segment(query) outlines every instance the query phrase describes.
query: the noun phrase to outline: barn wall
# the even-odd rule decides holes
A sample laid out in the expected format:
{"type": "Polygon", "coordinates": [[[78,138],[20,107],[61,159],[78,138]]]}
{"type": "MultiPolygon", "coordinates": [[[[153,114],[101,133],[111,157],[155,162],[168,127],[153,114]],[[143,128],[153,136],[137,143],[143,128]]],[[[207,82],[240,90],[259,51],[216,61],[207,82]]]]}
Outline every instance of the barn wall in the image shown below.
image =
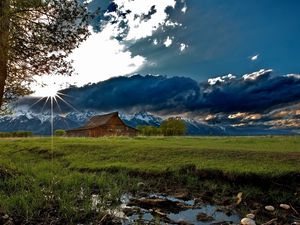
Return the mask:
{"type": "Polygon", "coordinates": [[[69,136],[80,137],[92,137],[111,136],[134,136],[138,135],[138,131],[137,130],[126,125],[124,123],[118,116],[119,115],[115,115],[104,125],[94,128],[82,130],[73,130],[67,131],[67,135],[69,136]]]}
{"type": "Polygon", "coordinates": [[[135,129],[125,126],[122,124],[120,125],[110,125],[98,127],[91,130],[89,136],[93,137],[108,136],[134,136],[138,134],[138,133],[135,129]]]}
{"type": "Polygon", "coordinates": [[[72,130],[70,131],[65,131],[67,132],[67,136],[80,137],[85,137],[89,136],[89,134],[87,130],[72,130]]]}

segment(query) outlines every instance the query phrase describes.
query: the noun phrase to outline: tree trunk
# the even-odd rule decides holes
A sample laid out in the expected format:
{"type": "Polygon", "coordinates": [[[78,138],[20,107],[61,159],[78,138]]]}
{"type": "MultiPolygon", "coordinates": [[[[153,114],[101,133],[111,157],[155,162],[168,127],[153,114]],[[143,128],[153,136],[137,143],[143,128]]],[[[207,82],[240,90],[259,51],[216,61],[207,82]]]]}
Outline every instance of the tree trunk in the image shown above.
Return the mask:
{"type": "Polygon", "coordinates": [[[0,108],[3,104],[3,98],[5,89],[5,85],[6,79],[8,75],[8,58],[9,38],[9,0],[0,0],[0,108]]]}

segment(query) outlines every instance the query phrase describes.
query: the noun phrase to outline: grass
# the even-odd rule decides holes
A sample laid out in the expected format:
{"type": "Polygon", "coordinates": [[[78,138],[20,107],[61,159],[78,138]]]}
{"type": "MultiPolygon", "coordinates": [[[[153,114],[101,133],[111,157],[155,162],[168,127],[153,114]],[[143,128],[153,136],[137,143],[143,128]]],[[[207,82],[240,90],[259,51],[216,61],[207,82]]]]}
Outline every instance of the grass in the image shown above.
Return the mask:
{"type": "Polygon", "coordinates": [[[52,153],[50,139],[46,138],[1,140],[0,144],[0,152],[1,158],[7,158],[13,164],[26,162],[27,166],[38,160],[46,161],[53,156],[55,162],[67,164],[69,169],[85,169],[98,170],[110,168],[115,168],[133,170],[148,172],[162,172],[166,170],[177,170],[187,164],[194,164],[199,169],[215,169],[233,173],[246,173],[265,174],[273,176],[282,175],[291,172],[300,172],[300,137],[229,137],[225,138],[221,137],[189,138],[174,137],[166,138],[150,138],[146,137],[130,138],[120,138],[101,138],[97,139],[81,138],[55,138],[54,143],[54,149],[52,153]]]}
{"type": "MultiPolygon", "coordinates": [[[[249,174],[270,179],[278,177],[283,177],[291,173],[300,175],[300,137],[295,136],[273,137],[268,137],[144,137],[128,138],[124,137],[96,138],[54,138],[54,149],[51,148],[51,138],[32,138],[0,139],[0,215],[1,210],[13,216],[20,224],[31,223],[38,218],[49,219],[59,218],[60,223],[64,224],[87,223],[90,219],[94,221],[101,217],[101,213],[113,205],[118,203],[121,193],[129,191],[133,192],[138,190],[138,183],[148,181],[142,176],[132,176],[132,173],[139,174],[155,174],[172,173],[176,174],[183,169],[195,169],[209,171],[219,171],[236,176],[244,176],[249,174]],[[101,197],[101,212],[96,212],[91,209],[91,194],[96,193],[101,197]]],[[[180,180],[186,185],[199,186],[199,179],[195,176],[178,175],[173,182],[180,180]]],[[[202,184],[202,188],[218,189],[221,193],[233,187],[226,185],[225,190],[220,190],[218,182],[212,183],[206,181],[202,184]]],[[[292,197],[276,194],[266,197],[271,200],[277,197],[280,201],[292,197]]],[[[252,187],[244,187],[252,196],[261,195],[252,187]]],[[[162,176],[151,183],[163,184],[166,179],[162,176]]]]}

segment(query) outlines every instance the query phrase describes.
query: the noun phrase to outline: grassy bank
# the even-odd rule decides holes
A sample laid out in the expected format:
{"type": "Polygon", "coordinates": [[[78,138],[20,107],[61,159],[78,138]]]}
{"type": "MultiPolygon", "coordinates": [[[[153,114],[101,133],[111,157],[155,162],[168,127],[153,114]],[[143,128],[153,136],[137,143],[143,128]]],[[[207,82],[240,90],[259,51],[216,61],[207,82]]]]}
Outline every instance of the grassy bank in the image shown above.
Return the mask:
{"type": "Polygon", "coordinates": [[[295,182],[299,182],[300,166],[300,137],[206,137],[196,138],[192,137],[156,138],[141,137],[133,138],[119,138],[54,138],[53,150],[50,138],[6,139],[0,139],[0,213],[9,213],[19,223],[29,222],[38,218],[48,219],[52,222],[57,219],[57,224],[87,223],[90,219],[94,220],[101,219],[102,212],[118,203],[118,197],[125,192],[137,192],[141,187],[140,183],[144,182],[143,189],[149,191],[175,185],[191,188],[196,192],[201,192],[201,189],[210,189],[218,195],[234,196],[238,191],[248,192],[248,198],[260,198],[264,195],[265,201],[285,201],[296,202],[300,199],[295,194],[295,182]],[[268,196],[253,185],[220,183],[224,174],[233,179],[238,177],[248,179],[249,183],[256,182],[252,178],[273,180],[279,179],[278,189],[271,188],[268,196]],[[101,197],[102,208],[99,213],[91,209],[91,196],[94,192],[101,197]],[[205,179],[213,177],[214,181],[205,179]],[[288,179],[286,183],[282,183],[284,179],[288,179]]]}

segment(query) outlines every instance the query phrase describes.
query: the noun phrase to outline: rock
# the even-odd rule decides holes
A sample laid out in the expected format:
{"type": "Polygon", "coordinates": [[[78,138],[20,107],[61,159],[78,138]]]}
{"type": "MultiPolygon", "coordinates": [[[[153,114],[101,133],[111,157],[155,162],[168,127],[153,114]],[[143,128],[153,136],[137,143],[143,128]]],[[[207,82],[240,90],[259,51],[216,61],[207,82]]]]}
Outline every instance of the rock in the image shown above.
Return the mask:
{"type": "Polygon", "coordinates": [[[166,217],[167,215],[159,210],[153,210],[155,211],[153,212],[161,217],[166,217]]]}
{"type": "Polygon", "coordinates": [[[265,208],[266,210],[271,212],[275,210],[275,208],[273,206],[269,205],[267,206],[265,206],[265,208]]]}
{"type": "Polygon", "coordinates": [[[204,222],[207,221],[212,221],[215,219],[213,217],[208,215],[204,213],[199,213],[197,216],[197,220],[200,221],[204,222]]]}
{"type": "Polygon", "coordinates": [[[245,216],[248,218],[254,220],[255,219],[255,215],[252,213],[250,213],[245,216]]]}
{"type": "Polygon", "coordinates": [[[289,205],[285,204],[280,204],[280,208],[282,208],[288,210],[291,208],[289,205]]]}
{"type": "Polygon", "coordinates": [[[242,199],[242,197],[243,193],[241,192],[239,192],[236,197],[236,204],[239,205],[241,203],[242,199]]]}
{"type": "Polygon", "coordinates": [[[255,221],[252,219],[248,218],[244,218],[241,220],[241,224],[244,225],[256,225],[255,221]]]}
{"type": "Polygon", "coordinates": [[[14,225],[14,223],[12,219],[11,218],[5,222],[4,225],[14,225]]]}
{"type": "Polygon", "coordinates": [[[231,225],[232,223],[233,222],[221,221],[219,222],[214,222],[209,225],[231,225]]]}
{"type": "Polygon", "coordinates": [[[5,215],[1,217],[5,220],[9,219],[9,215],[5,214],[5,215]]]}
{"type": "Polygon", "coordinates": [[[176,223],[176,224],[181,225],[194,225],[185,221],[179,221],[177,222],[176,223]]]}
{"type": "Polygon", "coordinates": [[[176,199],[188,200],[190,199],[190,195],[188,191],[186,190],[181,190],[177,191],[174,195],[173,193],[173,197],[178,198],[176,199]]]}

